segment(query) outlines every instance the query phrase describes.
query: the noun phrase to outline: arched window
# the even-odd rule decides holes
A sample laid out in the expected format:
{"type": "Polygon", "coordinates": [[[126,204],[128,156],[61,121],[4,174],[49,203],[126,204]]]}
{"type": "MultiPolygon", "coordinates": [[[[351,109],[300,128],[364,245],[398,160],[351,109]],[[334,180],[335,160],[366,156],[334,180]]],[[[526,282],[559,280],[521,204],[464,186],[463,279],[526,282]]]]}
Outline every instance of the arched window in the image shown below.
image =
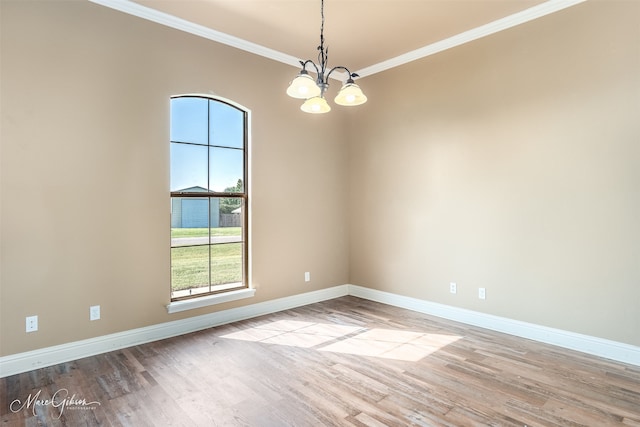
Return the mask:
{"type": "Polygon", "coordinates": [[[221,98],[192,95],[171,97],[170,159],[171,225],[171,300],[176,301],[244,288],[248,288],[248,128],[249,113],[246,109],[230,101],[221,98]]]}

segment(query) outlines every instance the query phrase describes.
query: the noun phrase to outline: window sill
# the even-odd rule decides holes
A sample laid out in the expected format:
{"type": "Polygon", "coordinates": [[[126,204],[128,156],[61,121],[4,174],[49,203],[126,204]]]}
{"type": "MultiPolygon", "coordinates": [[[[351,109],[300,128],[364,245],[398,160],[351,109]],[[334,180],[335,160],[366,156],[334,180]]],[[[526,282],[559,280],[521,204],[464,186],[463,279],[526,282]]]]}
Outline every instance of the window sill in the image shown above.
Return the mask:
{"type": "Polygon", "coordinates": [[[237,300],[247,298],[253,297],[255,293],[255,289],[242,289],[239,290],[212,295],[186,300],[172,302],[166,306],[167,310],[169,314],[214,305],[237,300]]]}

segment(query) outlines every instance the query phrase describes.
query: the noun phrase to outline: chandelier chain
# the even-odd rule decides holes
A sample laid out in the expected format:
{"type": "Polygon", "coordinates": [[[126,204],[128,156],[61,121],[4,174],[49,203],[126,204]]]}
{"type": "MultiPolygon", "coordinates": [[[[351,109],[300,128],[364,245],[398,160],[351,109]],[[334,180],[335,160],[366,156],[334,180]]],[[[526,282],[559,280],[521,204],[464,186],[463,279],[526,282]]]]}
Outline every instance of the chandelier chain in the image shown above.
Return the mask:
{"type": "Polygon", "coordinates": [[[325,21],[324,10],[324,0],[321,0],[321,17],[320,40],[320,44],[318,47],[319,52],[318,55],[318,60],[320,64],[322,75],[326,69],[326,63],[328,59],[328,47],[326,50],[324,47],[324,25],[325,21]]]}

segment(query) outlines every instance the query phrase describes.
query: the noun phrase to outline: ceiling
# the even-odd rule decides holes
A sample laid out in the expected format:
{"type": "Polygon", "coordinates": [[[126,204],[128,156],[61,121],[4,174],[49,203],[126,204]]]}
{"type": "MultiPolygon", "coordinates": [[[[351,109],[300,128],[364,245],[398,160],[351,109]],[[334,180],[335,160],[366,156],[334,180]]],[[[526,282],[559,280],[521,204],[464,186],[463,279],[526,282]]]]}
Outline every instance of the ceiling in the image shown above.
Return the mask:
{"type": "MultiPolygon", "coordinates": [[[[528,21],[578,3],[584,0],[325,0],[324,9],[325,20],[324,29],[325,44],[329,49],[328,67],[342,65],[363,76],[372,74],[528,21]]],[[[98,3],[241,48],[294,65],[301,59],[317,59],[321,25],[320,0],[90,0],[98,3]]]]}

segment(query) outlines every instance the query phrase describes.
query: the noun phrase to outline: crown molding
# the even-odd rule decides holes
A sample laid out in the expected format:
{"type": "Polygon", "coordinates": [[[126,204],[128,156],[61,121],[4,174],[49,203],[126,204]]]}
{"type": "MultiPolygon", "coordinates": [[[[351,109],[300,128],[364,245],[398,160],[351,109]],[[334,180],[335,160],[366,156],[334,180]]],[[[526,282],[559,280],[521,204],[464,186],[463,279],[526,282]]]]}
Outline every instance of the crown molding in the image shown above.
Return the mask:
{"type": "MultiPolygon", "coordinates": [[[[295,67],[300,69],[300,58],[295,57],[279,51],[209,28],[139,4],[128,0],[87,0],[93,3],[97,4],[169,27],[251,53],[295,67]]],[[[336,71],[329,78],[342,81],[348,78],[347,73],[336,71]]]]}
{"type": "Polygon", "coordinates": [[[300,68],[300,64],[298,58],[240,38],[209,28],[139,4],[128,0],[87,0],[93,3],[97,4],[176,29],[223,44],[277,61],[300,68]]]}
{"type": "MultiPolygon", "coordinates": [[[[533,20],[581,3],[587,0],[551,0],[517,13],[409,52],[356,71],[361,78],[375,74],[461,45],[533,20]]],[[[94,3],[198,36],[298,68],[300,67],[299,58],[264,46],[235,37],[230,35],[127,0],[87,0],[94,3]]],[[[337,73],[332,78],[339,80],[345,80],[347,76],[337,73]]]]}
{"type": "Polygon", "coordinates": [[[587,0],[550,0],[546,2],[506,17],[431,44],[357,71],[361,77],[372,75],[452,48],[519,25],[527,22],[550,14],[586,1],[587,0]]]}

